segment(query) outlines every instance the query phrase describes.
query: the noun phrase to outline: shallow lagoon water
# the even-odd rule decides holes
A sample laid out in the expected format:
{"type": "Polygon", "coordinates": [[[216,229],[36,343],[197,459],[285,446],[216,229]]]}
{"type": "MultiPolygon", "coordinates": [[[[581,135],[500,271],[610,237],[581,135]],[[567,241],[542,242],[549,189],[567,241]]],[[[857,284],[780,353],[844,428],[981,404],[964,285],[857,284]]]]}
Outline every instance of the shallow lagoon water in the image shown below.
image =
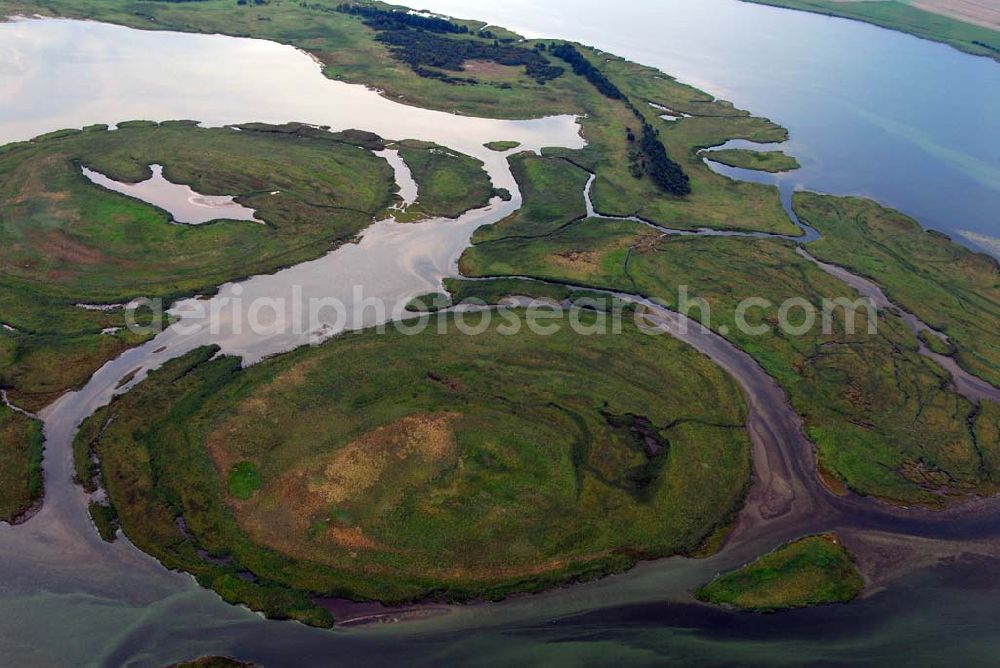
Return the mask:
{"type": "Polygon", "coordinates": [[[172,183],[163,176],[163,165],[149,165],[152,173],[150,178],[137,183],[127,183],[119,182],[86,167],[81,167],[82,174],[96,184],[108,189],[148,203],[167,211],[176,224],[199,225],[218,220],[231,220],[261,222],[255,218],[255,211],[235,202],[233,196],[215,195],[206,195],[195,192],[188,186],[172,183]]]}
{"type": "MultiPolygon", "coordinates": [[[[891,589],[856,604],[767,618],[729,613],[683,603],[685,592],[725,566],[717,561],[673,560],[644,564],[628,574],[546,594],[460,608],[448,616],[405,625],[323,632],[291,623],[265,622],[253,613],[226,605],[184,575],[169,573],[121,540],[111,547],[101,543],[82,516],[83,492],[61,483],[33,522],[16,528],[0,527],[0,634],[5,660],[22,665],[78,664],[154,666],[206,654],[232,654],[268,665],[382,665],[468,661],[484,665],[527,664],[657,665],[668,659],[710,665],[731,662],[770,664],[818,660],[893,663],[981,657],[997,644],[996,601],[1000,580],[994,563],[969,562],[949,570],[921,573],[894,584],[891,589]]],[[[531,148],[551,144],[579,145],[572,119],[549,119],[526,124],[458,118],[406,108],[401,112],[369,91],[324,80],[308,59],[280,45],[216,37],[143,33],[93,24],[36,22],[0,26],[0,91],[6,102],[0,113],[0,140],[9,141],[60,128],[141,118],[161,120],[186,117],[212,124],[257,120],[280,122],[293,120],[376,131],[390,138],[424,138],[483,158],[498,187],[511,183],[504,160],[481,149],[483,141],[512,138],[531,148]],[[267,96],[282,108],[241,106],[258,99],[243,71],[284,79],[301,71],[300,85],[335,90],[316,107],[307,99],[302,109],[287,107],[290,95],[267,96]],[[162,55],[175,83],[145,80],[146,58],[162,55]],[[72,80],[86,71],[100,83],[94,100],[72,80]],[[72,105],[50,104],[48,93],[64,84],[72,105]],[[260,58],[261,72],[247,66],[247,58],[260,58]],[[150,50],[148,39],[163,39],[150,50]]],[[[516,198],[455,221],[426,221],[414,227],[385,221],[368,229],[357,244],[345,245],[321,259],[289,270],[322,295],[344,288],[329,282],[344,275],[403,300],[437,285],[441,275],[449,273],[474,227],[520,204],[516,198]],[[378,268],[389,268],[397,283],[378,268]]],[[[69,396],[45,412],[46,418],[63,410],[63,419],[49,420],[49,442],[68,441],[76,420],[107,399],[124,373],[154,363],[161,341],[129,352],[97,374],[85,396],[69,396]]],[[[231,333],[212,334],[230,351],[252,359],[310,340],[316,333],[304,328],[298,338],[264,343],[231,333]]],[[[240,289],[266,296],[288,284],[280,273],[243,282],[240,289]]],[[[727,559],[744,559],[791,536],[776,534],[758,538],[727,559]]],[[[46,466],[50,479],[68,481],[71,470],[67,451],[46,466]]],[[[233,286],[224,286],[217,299],[233,295],[233,286]]]]}

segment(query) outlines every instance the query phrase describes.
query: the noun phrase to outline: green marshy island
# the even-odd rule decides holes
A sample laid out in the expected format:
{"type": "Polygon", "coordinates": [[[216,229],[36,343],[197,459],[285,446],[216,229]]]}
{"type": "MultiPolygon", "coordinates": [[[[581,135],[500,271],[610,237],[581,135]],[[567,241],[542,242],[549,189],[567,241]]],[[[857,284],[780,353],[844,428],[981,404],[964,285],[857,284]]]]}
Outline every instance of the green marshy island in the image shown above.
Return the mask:
{"type": "MultiPolygon", "coordinates": [[[[502,335],[495,321],[480,336],[467,336],[450,323],[448,335],[360,332],[268,360],[241,371],[237,358],[213,359],[214,349],[197,351],[173,361],[86,422],[75,443],[79,478],[91,480],[91,453],[101,461],[99,474],[128,538],[169,566],[193,572],[203,584],[271,614],[324,625],[322,610],[305,604],[311,592],[396,602],[428,598],[487,599],[621,571],[640,559],[695,552],[715,529],[726,525],[739,507],[749,476],[749,447],[740,390],[706,358],[668,336],[650,337],[628,325],[620,335],[581,337],[566,327],[556,335],[502,335]],[[229,566],[201,559],[199,550],[228,558],[229,566]],[[242,569],[258,575],[230,591],[242,569]],[[176,517],[184,517],[186,532],[176,527],[176,517]],[[365,383],[343,383],[344,378],[365,378],[365,383]]],[[[582,310],[580,322],[589,327],[599,315],[582,310]]]]}
{"type": "MultiPolygon", "coordinates": [[[[447,336],[377,337],[370,330],[274,357],[247,369],[207,347],[174,360],[86,421],[76,441],[76,467],[81,484],[106,488],[111,504],[91,506],[94,521],[108,540],[121,528],[133,544],[223,595],[272,616],[326,627],[334,621],[317,596],[385,601],[491,599],[622,571],[643,560],[719,546],[751,483],[746,403],[735,383],[706,357],[672,338],[645,339],[629,329],[620,337],[447,336]]],[[[526,40],[469,22],[406,19],[384,7],[358,13],[315,3],[238,6],[234,2],[131,3],[66,1],[9,3],[12,11],[95,19],[150,28],[220,32],[278,40],[310,51],[331,78],[370,85],[407,104],[493,118],[579,113],[587,147],[517,154],[513,142],[493,142],[488,148],[506,152],[525,204],[506,219],[478,230],[460,262],[462,275],[493,281],[446,281],[453,302],[474,295],[494,304],[510,294],[565,299],[578,288],[627,292],[676,309],[677,288],[684,283],[710,305],[727,342],[748,354],[785,392],[826,472],[851,491],[901,504],[939,508],[965,496],[993,494],[1000,475],[1000,404],[971,401],[951,388],[947,371],[919,353],[920,342],[897,312],[880,311],[876,336],[813,332],[801,337],[743,335],[733,326],[739,299],[855,296],[848,286],[800,254],[790,238],[671,236],[666,230],[723,230],[800,237],[773,187],[725,178],[704,165],[705,150],[736,138],[766,144],[786,140],[787,130],[649,68],[590,48],[551,40],[526,40]],[[651,102],[684,115],[666,123],[651,102]],[[450,57],[436,66],[425,61],[434,50],[450,57]],[[596,215],[588,218],[587,184],[596,215]]],[[[80,309],[75,305],[121,303],[139,294],[175,299],[312,259],[353,238],[375,219],[456,215],[484,204],[495,193],[478,160],[436,145],[402,140],[395,144],[420,188],[417,203],[400,215],[389,164],[371,154],[387,143],[367,132],[329,133],[302,125],[201,129],[189,123],[135,123],[57,133],[0,149],[0,299],[10,330],[0,331],[0,382],[15,404],[35,411],[85,382],[103,363],[145,340],[122,331],[122,313],[80,309]],[[165,212],[96,187],[78,172],[82,163],[125,183],[144,179],[155,162],[171,179],[203,193],[232,195],[257,211],[265,226],[222,221],[197,229],[170,225],[165,212]]],[[[895,303],[948,335],[953,361],[989,382],[1000,383],[998,265],[869,200],[800,193],[794,199],[795,213],[821,233],[806,251],[878,282],[895,303]]],[[[711,601],[770,609],[848,599],[861,587],[829,539],[797,542],[702,590],[711,601]],[[839,569],[832,589],[797,581],[799,570],[823,562],[839,569]]],[[[1,408],[3,480],[13,480],[11,514],[38,496],[38,423],[1,408]]],[[[770,170],[795,163],[785,154],[741,152],[721,157],[770,170]]]]}
{"type": "Polygon", "coordinates": [[[743,149],[719,149],[702,153],[706,159],[732,167],[776,173],[797,170],[801,166],[795,158],[780,151],[755,151],[743,149]]]}
{"type": "Polygon", "coordinates": [[[773,612],[800,607],[849,602],[858,596],[864,588],[864,582],[849,554],[833,534],[807,537],[791,542],[735,571],[721,575],[697,590],[696,595],[700,600],[756,612],[773,612]]]}

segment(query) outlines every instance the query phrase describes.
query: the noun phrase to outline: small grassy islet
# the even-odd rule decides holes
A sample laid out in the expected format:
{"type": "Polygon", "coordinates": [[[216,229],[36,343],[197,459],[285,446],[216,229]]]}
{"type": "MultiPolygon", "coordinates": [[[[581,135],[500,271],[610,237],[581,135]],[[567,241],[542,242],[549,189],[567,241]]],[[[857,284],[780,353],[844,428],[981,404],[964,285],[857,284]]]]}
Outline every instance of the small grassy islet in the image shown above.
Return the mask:
{"type": "Polygon", "coordinates": [[[742,149],[718,149],[720,150],[705,151],[700,154],[708,160],[732,167],[761,171],[772,173],[777,173],[795,170],[800,168],[799,162],[792,156],[788,155],[781,151],[757,151],[742,149]]]}
{"type": "Polygon", "coordinates": [[[795,608],[852,601],[864,589],[864,582],[849,553],[832,533],[802,538],[782,546],[774,551],[735,571],[721,575],[696,591],[696,597],[703,601],[731,606],[743,610],[758,612],[773,612],[795,608]]]}

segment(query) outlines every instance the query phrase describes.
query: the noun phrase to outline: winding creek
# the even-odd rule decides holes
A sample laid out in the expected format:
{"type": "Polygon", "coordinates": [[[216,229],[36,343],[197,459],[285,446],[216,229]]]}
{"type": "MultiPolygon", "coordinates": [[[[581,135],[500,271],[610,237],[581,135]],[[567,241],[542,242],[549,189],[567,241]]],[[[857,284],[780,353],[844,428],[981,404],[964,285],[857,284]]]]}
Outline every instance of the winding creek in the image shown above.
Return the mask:
{"type": "MultiPolygon", "coordinates": [[[[405,107],[362,88],[327,80],[308,56],[277,44],[223,37],[141,32],[106,25],[64,21],[23,21],[0,25],[0,45],[19,56],[0,87],[12,103],[0,109],[0,142],[19,140],[59,128],[137,119],[196,118],[205,124],[301,121],[338,129],[363,128],[390,138],[433,141],[481,159],[495,186],[513,194],[454,220],[432,219],[417,223],[375,222],[353,242],[309,263],[221,287],[212,299],[181,301],[171,310],[180,320],[149,343],[129,351],[100,370],[82,390],[65,396],[41,413],[46,428],[46,500],[39,513],[23,526],[0,526],[0,632],[7,657],[21,664],[159,665],[207,654],[229,654],[271,665],[327,664],[333,655],[348,663],[388,664],[411,658],[416,647],[431,661],[476,657],[485,662],[588,659],[593,663],[656,663],[663,654],[711,663],[741,657],[747,662],[775,660],[790,646],[808,645],[818,657],[857,657],[858,647],[841,639],[866,637],[906,657],[905,636],[917,629],[925,643],[934,641],[933,617],[904,617],[903,627],[889,628],[890,612],[908,607],[920,591],[931,591],[929,605],[945,610],[962,586],[961,578],[918,569],[958,555],[1000,557],[1000,501],[974,500],[941,513],[890,507],[863,497],[833,495],[816,479],[814,453],[780,387],[748,356],[717,335],[638,295],[617,295],[647,307],[647,320],[708,355],[740,384],[749,403],[748,426],[754,445],[754,480],[746,504],[723,551],[705,560],[671,559],[642,564],[627,575],[498,603],[448,607],[445,614],[399,624],[324,632],[292,623],[269,622],[246,610],[230,606],[183,574],[168,572],[123,539],[109,546],[97,537],[86,515],[86,495],[72,483],[70,442],[83,418],[165,361],[209,342],[251,363],[270,355],[390,319],[414,296],[439,289],[443,277],[457,275],[457,260],[477,227],[499,221],[522,204],[504,155],[483,148],[485,141],[513,140],[529,151],[548,146],[582,147],[575,118],[559,117],[517,122],[467,118],[405,107]],[[803,533],[836,528],[877,583],[891,587],[849,607],[802,611],[765,621],[692,604],[687,592],[719,570],[730,568],[803,533]],[[353,306],[375,297],[397,306],[393,313],[358,308],[342,317],[332,311],[312,321],[262,336],[236,326],[254,298],[303,299],[335,297],[353,306]],[[67,98],[48,104],[44,92],[65,85],[67,98]],[[219,330],[197,313],[214,304],[219,330]],[[162,81],[145,76],[150,71],[168,72],[162,81]],[[756,654],[747,655],[752,630],[756,654]],[[213,90],[210,101],[197,91],[213,90]],[[117,384],[135,371],[123,389],[117,384]]],[[[958,370],[945,359],[958,390],[970,397],[1000,399],[1000,391],[958,370]]],[[[885,309],[894,308],[875,285],[820,262],[816,263],[885,309]]],[[[389,151],[404,208],[420,196],[401,161],[389,151]]],[[[996,580],[982,590],[1000,592],[1000,569],[992,561],[975,567],[996,580]]],[[[965,599],[966,609],[989,611],[991,602],[965,599]]],[[[272,325],[297,315],[276,308],[272,325]]],[[[379,610],[374,616],[393,619],[403,612],[379,610]]],[[[903,313],[914,332],[927,327],[903,313]]]]}

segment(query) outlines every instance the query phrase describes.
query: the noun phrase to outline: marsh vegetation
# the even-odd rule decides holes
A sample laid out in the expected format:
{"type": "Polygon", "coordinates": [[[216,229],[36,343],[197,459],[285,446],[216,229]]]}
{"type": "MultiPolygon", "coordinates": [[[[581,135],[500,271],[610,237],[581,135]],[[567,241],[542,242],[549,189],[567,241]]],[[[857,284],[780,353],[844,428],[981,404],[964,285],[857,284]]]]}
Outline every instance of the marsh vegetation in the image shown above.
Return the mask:
{"type": "MultiPolygon", "coordinates": [[[[706,358],[671,338],[646,338],[631,328],[615,337],[503,335],[488,326],[479,336],[362,332],[243,367],[207,347],[174,360],[86,421],[76,441],[77,476],[86,487],[99,480],[112,502],[90,508],[103,537],[112,539],[120,527],[134,544],[169,566],[190,572],[229,601],[322,627],[333,622],[316,595],[382,600],[495,598],[628,569],[638,560],[716,547],[743,499],[751,471],[745,404],[734,383],[706,358]]],[[[581,113],[586,148],[516,154],[509,160],[525,206],[497,224],[480,230],[460,263],[463,274],[490,281],[446,281],[453,303],[471,295],[495,303],[513,293],[563,300],[578,288],[623,291],[682,311],[681,288],[712,312],[712,326],[780,383],[816,448],[822,470],[855,492],[903,503],[939,507],[963,495],[994,493],[1000,474],[1000,406],[970,401],[952,388],[947,371],[920,353],[920,340],[895,311],[857,315],[857,335],[845,331],[846,311],[826,330],[788,337],[765,309],[750,316],[766,333],[751,336],[736,326],[739,304],[751,296],[774,303],[858,296],[796,250],[802,230],[790,220],[774,187],[725,178],[704,165],[703,151],[731,140],[784,141],[786,130],[653,70],[581,45],[525,41],[471,24],[384,10],[296,2],[236,8],[232,3],[64,2],[12,3],[18,8],[159,28],[260,36],[300,46],[321,60],[329,77],[369,84],[406,103],[491,117],[581,113]],[[703,227],[764,236],[677,236],[703,227]],[[864,334],[869,317],[877,321],[878,334],[864,334]]],[[[116,304],[140,295],[171,299],[317,257],[354,236],[395,202],[392,170],[370,152],[386,145],[368,132],[335,133],[303,125],[202,129],[187,123],[132,123],[62,132],[0,149],[0,307],[13,329],[0,331],[0,382],[21,405],[39,409],[141,338],[120,330],[120,311],[78,309],[77,303],[116,304]],[[231,195],[257,211],[265,226],[219,221],[197,229],[172,225],[163,211],[96,187],[78,172],[84,164],[125,183],[145,179],[150,164],[163,164],[170,180],[207,194],[231,195]]],[[[997,383],[997,264],[920,230],[916,223],[866,200],[800,194],[794,210],[823,235],[809,251],[880,282],[895,302],[949,335],[948,351],[965,368],[997,383]]],[[[702,591],[711,599],[761,610],[848,599],[860,588],[836,543],[819,536],[794,543],[702,591]],[[833,582],[815,568],[833,565],[833,582]]],[[[497,194],[477,160],[426,142],[394,143],[421,188],[408,217],[455,216],[497,194]]],[[[3,454],[19,481],[30,481],[37,450],[24,420],[0,413],[18,446],[3,454]]],[[[788,155],[721,153],[721,159],[775,169],[795,162],[788,155]]]]}
{"type": "Polygon", "coordinates": [[[795,170],[800,167],[797,160],[781,151],[755,151],[743,149],[720,149],[701,153],[706,159],[732,167],[776,173],[795,170]]]}
{"type": "Polygon", "coordinates": [[[792,608],[852,601],[861,593],[865,584],[850,555],[833,534],[806,537],[789,543],[735,571],[721,575],[697,590],[697,597],[705,601],[757,612],[771,612],[792,608]]]}
{"type": "MultiPolygon", "coordinates": [[[[236,358],[213,359],[214,349],[199,351],[170,363],[86,422],[77,440],[77,464],[99,456],[102,480],[129,539],[170,566],[184,568],[226,596],[258,607],[266,596],[270,614],[278,613],[277,590],[398,601],[422,598],[491,598],[627,569],[638,559],[690,552],[738,509],[749,475],[749,451],[741,397],[735,385],[706,358],[668,337],[648,337],[630,325],[619,335],[581,337],[567,328],[549,337],[526,331],[510,336],[495,322],[477,336],[464,335],[447,315],[449,334],[362,331],[241,369],[236,358]],[[252,583],[235,578],[241,570],[256,574],[252,583]],[[200,558],[200,550],[226,560],[200,558]]],[[[302,604],[306,593],[285,593],[280,614],[322,624],[323,616],[302,604]]],[[[587,324],[599,316],[589,311],[576,314],[587,324]]]]}

